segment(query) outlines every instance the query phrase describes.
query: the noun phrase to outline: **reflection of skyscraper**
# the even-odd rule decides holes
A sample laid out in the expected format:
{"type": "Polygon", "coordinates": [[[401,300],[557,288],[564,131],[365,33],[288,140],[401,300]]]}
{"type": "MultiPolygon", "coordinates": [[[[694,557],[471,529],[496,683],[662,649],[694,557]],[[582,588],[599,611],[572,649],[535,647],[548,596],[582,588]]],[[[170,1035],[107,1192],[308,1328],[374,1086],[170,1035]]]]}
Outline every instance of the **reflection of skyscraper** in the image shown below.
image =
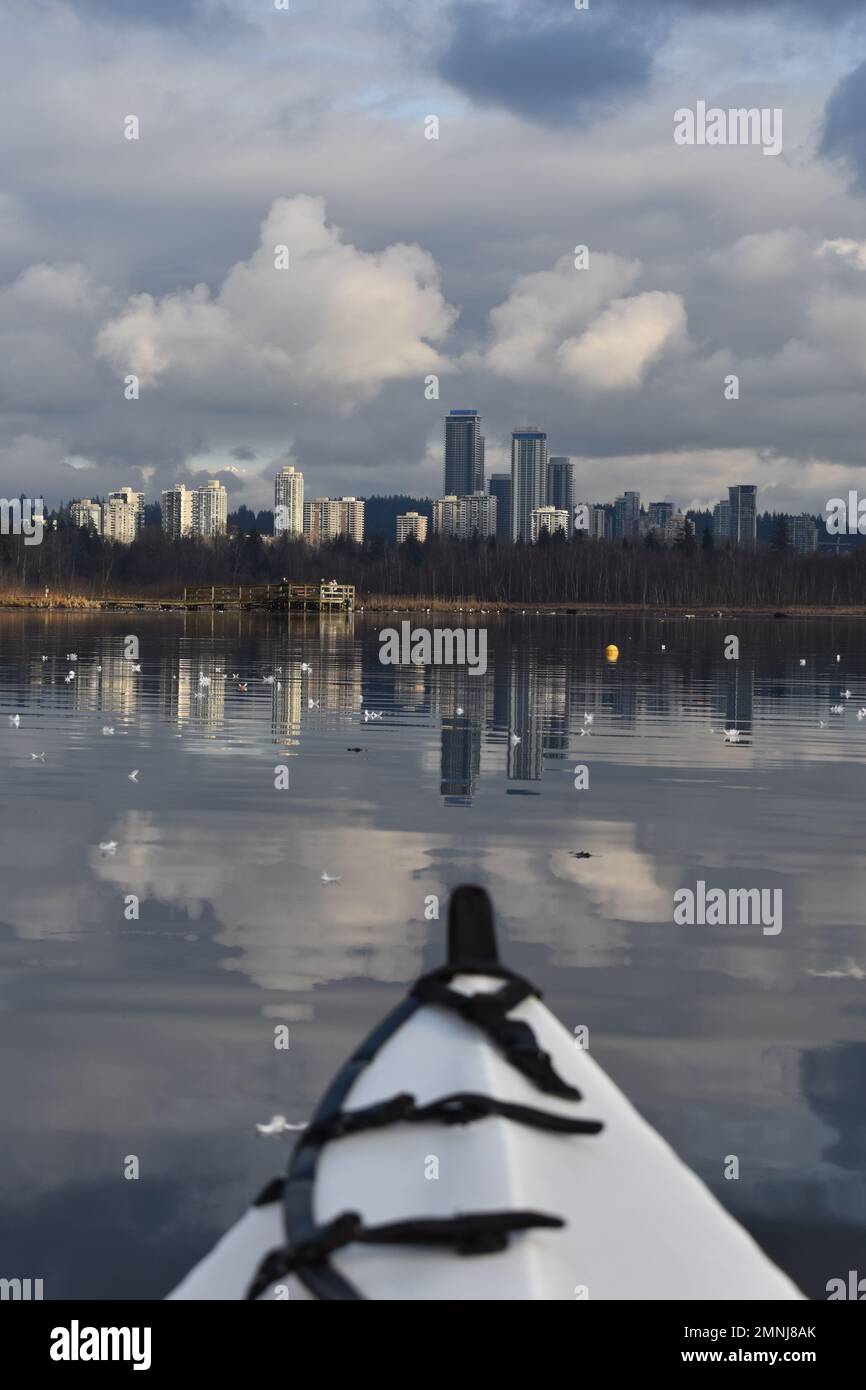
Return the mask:
{"type": "Polygon", "coordinates": [[[441,731],[441,775],[440,794],[445,797],[472,798],[474,778],[480,773],[481,732],[480,725],[465,715],[443,719],[441,731]]]}
{"type": "Polygon", "coordinates": [[[754,678],[754,668],[734,660],[724,662],[725,680],[725,711],[726,727],[738,729],[743,733],[751,733],[753,728],[754,678]]]}
{"type": "Polygon", "coordinates": [[[531,652],[525,655],[515,653],[509,679],[509,733],[517,736],[521,742],[514,745],[509,737],[507,775],[510,780],[540,780],[543,766],[542,723],[539,714],[537,656],[531,652]]]}
{"type": "Polygon", "coordinates": [[[738,485],[729,487],[729,537],[735,544],[745,547],[754,548],[756,541],[756,495],[757,489],[755,485],[738,485]]]}
{"type": "Polygon", "coordinates": [[[445,444],[444,495],[464,496],[484,489],[484,440],[480,433],[481,423],[480,415],[477,409],[452,409],[445,420],[445,444]]]}
{"type": "Polygon", "coordinates": [[[164,717],[180,726],[191,718],[192,712],[192,695],[194,678],[191,658],[182,657],[176,660],[170,659],[166,660],[161,669],[160,695],[164,717]]]}
{"type": "Polygon", "coordinates": [[[275,681],[272,692],[272,731],[276,742],[294,744],[299,741],[301,726],[302,694],[302,677],[300,671],[294,666],[283,674],[281,680],[275,681]]]}
{"type": "Polygon", "coordinates": [[[532,531],[531,522],[532,512],[544,504],[547,484],[547,434],[536,427],[530,427],[515,429],[512,435],[512,446],[511,491],[512,511],[511,522],[513,539],[530,543],[532,531]]]}

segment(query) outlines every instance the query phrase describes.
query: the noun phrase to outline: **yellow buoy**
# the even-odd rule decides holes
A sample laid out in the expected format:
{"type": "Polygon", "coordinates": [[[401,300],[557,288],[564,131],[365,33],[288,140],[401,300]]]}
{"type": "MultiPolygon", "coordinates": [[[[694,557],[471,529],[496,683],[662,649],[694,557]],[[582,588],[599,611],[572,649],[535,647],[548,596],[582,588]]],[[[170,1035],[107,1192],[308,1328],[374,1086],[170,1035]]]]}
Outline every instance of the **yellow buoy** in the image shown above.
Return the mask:
{"type": "Polygon", "coordinates": [[[617,662],[619,655],[619,650],[617,646],[613,644],[609,644],[605,650],[605,655],[610,662],[617,662]]]}

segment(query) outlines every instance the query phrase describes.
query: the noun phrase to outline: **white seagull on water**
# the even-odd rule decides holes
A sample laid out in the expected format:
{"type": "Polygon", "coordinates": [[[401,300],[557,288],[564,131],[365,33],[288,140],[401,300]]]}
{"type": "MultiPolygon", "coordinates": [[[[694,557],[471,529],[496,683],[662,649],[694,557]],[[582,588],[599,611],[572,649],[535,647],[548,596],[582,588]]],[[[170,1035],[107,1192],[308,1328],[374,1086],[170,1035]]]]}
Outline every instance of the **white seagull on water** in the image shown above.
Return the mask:
{"type": "Polygon", "coordinates": [[[321,882],[324,884],[336,883],[341,881],[341,875],[330,875],[326,872],[323,872],[321,876],[321,882]]]}
{"type": "Polygon", "coordinates": [[[256,1123],[256,1127],[259,1133],[265,1136],[276,1137],[286,1132],[303,1130],[307,1127],[306,1122],[295,1124],[288,1122],[285,1116],[279,1114],[274,1116],[264,1124],[256,1123]]]}

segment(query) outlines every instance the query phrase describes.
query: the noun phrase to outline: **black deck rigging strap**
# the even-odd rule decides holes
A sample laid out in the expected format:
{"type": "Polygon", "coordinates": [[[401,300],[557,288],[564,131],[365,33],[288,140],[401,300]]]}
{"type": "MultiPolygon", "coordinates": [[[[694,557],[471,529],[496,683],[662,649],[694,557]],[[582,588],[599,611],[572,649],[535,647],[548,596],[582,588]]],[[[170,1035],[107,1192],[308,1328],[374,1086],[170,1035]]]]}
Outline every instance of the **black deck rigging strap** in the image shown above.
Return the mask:
{"type": "Polygon", "coordinates": [[[327,1263],[329,1255],[350,1244],[418,1245],[452,1249],[460,1255],[470,1256],[496,1253],[507,1248],[509,1234],[535,1228],[561,1228],[565,1223],[558,1217],[532,1211],[494,1211],[462,1214],[451,1218],[420,1218],[365,1228],[359,1214],[350,1212],[344,1213],[292,1247],[273,1251],[263,1260],[246,1296],[247,1301],[255,1300],[271,1284],[289,1274],[327,1263]]]}
{"type": "Polygon", "coordinates": [[[573,1100],[581,1100],[580,1091],[565,1082],[554,1070],[550,1056],[540,1048],[531,1027],[523,1021],[508,1018],[509,1011],[529,996],[539,996],[538,992],[527,980],[511,974],[497,991],[466,995],[449,987],[446,981],[459,971],[451,965],[420,978],[409,993],[422,1004],[433,1004],[450,1009],[485,1032],[501,1049],[507,1061],[544,1092],[573,1100]]]}
{"type": "MultiPolygon", "coordinates": [[[[355,1112],[343,1110],[344,1101],[380,1050],[419,1009],[428,1003],[450,1008],[483,1030],[501,1049],[508,1062],[542,1090],[569,1100],[581,1100],[580,1092],[560,1079],[528,1024],[507,1017],[509,1011],[530,995],[541,997],[539,990],[497,961],[495,952],[476,936],[466,945],[459,933],[452,933],[448,963],[420,979],[406,998],[364,1039],[335,1077],[309,1126],[294,1148],[282,1194],[287,1246],[267,1256],[247,1297],[255,1298],[279,1276],[278,1270],[294,1271],[314,1298],[330,1300],[360,1300],[365,1297],[328,1259],[328,1252],[358,1239],[360,1217],[340,1218],[339,1234],[327,1226],[327,1250],[314,1217],[313,1197],[319,1157],[324,1147],[339,1135],[403,1120],[437,1119],[446,1123],[469,1123],[485,1114],[496,1114],[545,1129],[571,1133],[597,1134],[603,1126],[597,1121],[574,1121],[523,1106],[460,1092],[418,1108],[410,1097],[399,1096],[355,1112]],[[479,975],[503,980],[503,987],[492,994],[465,995],[447,987],[456,975],[479,975]],[[481,950],[483,958],[470,958],[468,952],[481,950]]],[[[526,1229],[528,1225],[563,1226],[561,1218],[520,1212],[475,1214],[447,1221],[419,1219],[367,1230],[366,1238],[409,1242],[427,1244],[452,1244],[463,1253],[485,1253],[506,1248],[508,1231],[526,1229]]],[[[261,1194],[260,1203],[278,1199],[275,1188],[261,1194]]]]}
{"type": "Polygon", "coordinates": [[[437,1120],[447,1125],[465,1125],[490,1116],[498,1116],[549,1132],[576,1134],[598,1134],[603,1128],[602,1122],[566,1116],[474,1093],[463,1092],[452,1094],[419,1106],[414,1097],[406,1092],[356,1110],[341,1110],[314,1123],[305,1133],[305,1139],[322,1144],[343,1136],[384,1127],[396,1122],[420,1123],[437,1120]]]}

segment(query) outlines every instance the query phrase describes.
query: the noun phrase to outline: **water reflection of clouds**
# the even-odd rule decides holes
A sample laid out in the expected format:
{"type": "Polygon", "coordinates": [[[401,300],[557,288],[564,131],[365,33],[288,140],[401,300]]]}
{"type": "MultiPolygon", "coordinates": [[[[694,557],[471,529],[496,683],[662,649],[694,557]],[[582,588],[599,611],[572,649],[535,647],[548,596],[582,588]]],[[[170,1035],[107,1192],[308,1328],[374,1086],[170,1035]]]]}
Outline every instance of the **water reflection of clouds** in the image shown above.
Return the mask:
{"type": "MultiPolygon", "coordinates": [[[[866,665],[858,633],[811,630],[740,624],[747,655],[736,670],[722,659],[718,624],[667,625],[661,654],[657,624],[616,619],[622,659],[615,669],[602,658],[609,623],[566,619],[491,625],[485,678],[453,669],[387,670],[378,662],[378,622],[332,625],[93,618],[8,625],[0,614],[4,839],[1,845],[5,1020],[32,1079],[32,1095],[20,1098],[20,1067],[0,1066],[0,1104],[15,1119],[11,1165],[47,1190],[76,1168],[86,1200],[98,1202],[101,1183],[85,1175],[95,1143],[110,1174],[116,1131],[147,1147],[164,1174],[183,1152],[219,1170],[219,1211],[251,1195],[237,1176],[263,1161],[242,1127],[317,1091],[404,981],[441,954],[445,922],[424,920],[424,896],[474,878],[491,888],[514,962],[525,965],[571,1023],[590,1010],[613,1072],[707,1176],[717,1173],[718,1152],[749,1151],[749,1180],[728,1196],[786,1226],[803,1270],[811,1258],[790,1193],[805,1171],[839,1224],[837,1249],[857,1240],[864,1210],[848,1179],[862,1159],[863,981],[820,976],[851,958],[866,965],[860,838],[866,722],[856,723],[854,705],[866,705],[866,665]],[[786,927],[772,942],[751,929],[674,928],[673,891],[701,879],[719,886],[783,886],[786,927]],[[274,1020],[298,1026],[288,1094],[267,1039],[274,1020]],[[127,630],[140,629],[143,673],[133,674],[119,653],[127,630]],[[285,752],[292,774],[286,801],[273,788],[273,768],[285,752]],[[850,685],[852,708],[832,725],[823,709],[850,685]],[[79,650],[76,688],[62,684],[65,651],[79,650]],[[725,746],[720,730],[730,723],[747,730],[748,744],[725,746]],[[142,897],[141,921],[123,920],[124,894],[142,897]],[[590,791],[573,789],[574,764],[590,766],[590,791]],[[384,711],[383,721],[361,726],[363,706],[384,711]],[[518,782],[541,796],[507,798],[518,782]],[[102,857],[95,846],[116,839],[117,855],[102,857]],[[30,764],[30,748],[46,748],[46,764],[30,764]],[[23,714],[20,730],[5,728],[14,708],[23,714]],[[262,683],[281,664],[281,688],[262,683]],[[117,722],[116,738],[101,738],[102,724],[117,722]],[[321,871],[343,876],[324,888],[321,871]]],[[[37,1213],[26,1239],[41,1239],[37,1213]]]]}
{"type": "Polygon", "coordinates": [[[309,990],[325,981],[360,975],[384,981],[406,980],[418,971],[425,930],[412,922],[423,917],[423,892],[412,876],[425,862],[430,838],[377,829],[360,821],[323,828],[293,825],[290,836],[266,813],[244,813],[242,864],[238,863],[239,826],[220,813],[198,814],[192,824],[164,815],[129,813],[111,828],[120,846],[113,857],[92,856],[93,873],[121,895],[135,892],[141,899],[179,905],[196,920],[207,903],[220,923],[216,939],[231,950],[224,963],[226,968],[242,970],[259,987],[293,992],[309,990]],[[342,876],[339,883],[323,885],[319,878],[324,870],[342,876]]]}

